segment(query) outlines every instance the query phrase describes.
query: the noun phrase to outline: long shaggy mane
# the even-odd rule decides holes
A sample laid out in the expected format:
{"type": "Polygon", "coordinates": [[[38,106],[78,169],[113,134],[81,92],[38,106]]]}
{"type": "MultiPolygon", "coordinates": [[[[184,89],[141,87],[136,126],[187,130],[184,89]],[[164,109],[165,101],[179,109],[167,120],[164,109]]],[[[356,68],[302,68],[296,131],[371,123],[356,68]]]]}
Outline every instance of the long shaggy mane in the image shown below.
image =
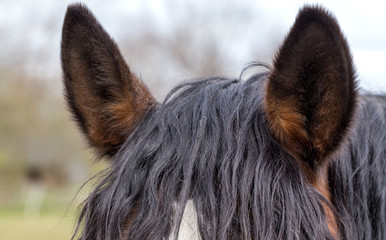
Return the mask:
{"type": "Polygon", "coordinates": [[[329,181],[333,203],[344,220],[353,221],[348,231],[350,234],[347,239],[386,239],[386,110],[386,102],[384,96],[369,96],[361,96],[358,110],[356,123],[348,142],[332,162],[329,172],[329,181]]]}
{"type": "MultiPolygon", "coordinates": [[[[185,83],[172,90],[163,104],[148,112],[144,119],[130,136],[112,161],[112,165],[100,178],[99,183],[83,204],[79,218],[79,224],[73,238],[86,239],[120,239],[124,237],[131,239],[160,239],[177,238],[180,224],[187,201],[192,200],[196,211],[200,238],[205,239],[334,239],[328,228],[322,204],[328,202],[305,181],[298,163],[273,138],[269,132],[262,103],[267,73],[256,75],[245,81],[215,77],[185,83]]],[[[346,226],[340,224],[344,237],[346,226]]]]}

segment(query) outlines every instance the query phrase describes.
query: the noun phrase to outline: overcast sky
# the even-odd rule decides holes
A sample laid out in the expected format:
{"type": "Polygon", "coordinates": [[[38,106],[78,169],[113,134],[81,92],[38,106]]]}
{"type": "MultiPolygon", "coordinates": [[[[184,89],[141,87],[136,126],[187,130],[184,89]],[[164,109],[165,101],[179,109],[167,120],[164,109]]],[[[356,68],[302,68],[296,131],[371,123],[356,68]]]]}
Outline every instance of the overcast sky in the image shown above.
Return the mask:
{"type": "MultiPolygon", "coordinates": [[[[359,74],[360,86],[366,90],[386,92],[386,26],[386,1],[368,1],[351,0],[339,1],[335,0],[319,1],[293,1],[284,0],[250,1],[244,0],[224,1],[216,0],[208,6],[208,0],[194,0],[194,4],[200,8],[208,10],[208,7],[219,5],[241,6],[256,10],[260,19],[263,18],[269,27],[260,27],[260,36],[271,36],[274,31],[278,37],[283,38],[293,22],[298,11],[304,2],[312,3],[318,2],[333,12],[337,17],[343,31],[350,43],[359,74]]],[[[67,5],[73,1],[49,0],[0,0],[0,34],[2,39],[0,49],[0,64],[4,64],[8,60],[16,57],[23,58],[28,66],[28,70],[43,77],[50,77],[60,74],[59,49],[61,26],[67,5]],[[48,53],[41,55],[42,48],[49,49],[48,53]],[[19,57],[18,52],[28,52],[24,55],[19,57]]],[[[117,40],[124,31],[130,30],[127,26],[123,28],[121,23],[137,16],[145,11],[156,22],[160,31],[167,31],[171,23],[169,17],[170,12],[166,11],[168,4],[184,4],[184,1],[128,0],[110,1],[94,0],[83,1],[90,8],[105,27],[117,40]]],[[[252,61],[248,56],[235,54],[236,63],[252,61]]]]}

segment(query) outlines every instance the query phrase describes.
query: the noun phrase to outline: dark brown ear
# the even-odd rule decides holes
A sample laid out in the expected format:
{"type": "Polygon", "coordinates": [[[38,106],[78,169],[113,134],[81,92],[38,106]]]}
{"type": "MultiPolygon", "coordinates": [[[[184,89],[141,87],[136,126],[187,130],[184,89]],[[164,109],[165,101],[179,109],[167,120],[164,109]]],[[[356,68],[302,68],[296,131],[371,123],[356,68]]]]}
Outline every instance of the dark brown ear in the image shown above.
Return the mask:
{"type": "Polygon", "coordinates": [[[148,90],[135,75],[131,73],[114,42],[87,8],[79,4],[75,4],[68,7],[63,26],[61,48],[61,57],[64,80],[66,99],[75,119],[88,139],[91,145],[95,147],[102,156],[107,155],[112,156],[146,113],[156,102],[148,90]]]}
{"type": "Polygon", "coordinates": [[[334,17],[325,10],[317,6],[305,6],[299,13],[293,26],[276,56],[274,63],[274,68],[270,75],[266,90],[265,106],[270,129],[275,137],[305,168],[309,174],[315,174],[321,166],[325,166],[326,159],[339,147],[352,121],[356,103],[356,88],[355,71],[348,45],[334,17]]]}

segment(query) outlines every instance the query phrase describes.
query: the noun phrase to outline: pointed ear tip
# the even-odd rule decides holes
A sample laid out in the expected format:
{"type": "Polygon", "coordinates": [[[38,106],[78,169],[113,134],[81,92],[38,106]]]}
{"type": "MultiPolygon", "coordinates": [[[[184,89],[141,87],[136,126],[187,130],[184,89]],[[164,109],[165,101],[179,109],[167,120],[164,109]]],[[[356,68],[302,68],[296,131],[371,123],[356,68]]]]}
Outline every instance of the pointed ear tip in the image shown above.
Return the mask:
{"type": "Polygon", "coordinates": [[[77,23],[80,23],[85,21],[86,20],[94,19],[94,17],[90,10],[87,7],[87,6],[81,3],[76,3],[68,5],[67,10],[65,15],[63,27],[69,27],[77,23]]]}
{"type": "Polygon", "coordinates": [[[338,21],[334,14],[326,8],[319,4],[305,4],[299,11],[295,22],[301,24],[307,24],[311,22],[317,22],[322,24],[326,26],[329,25],[336,29],[340,30],[339,26],[338,21]]]}
{"type": "Polygon", "coordinates": [[[85,4],[81,3],[75,3],[68,5],[66,15],[78,15],[88,13],[86,14],[90,13],[90,11],[85,4]]]}
{"type": "Polygon", "coordinates": [[[77,25],[83,26],[87,29],[94,28],[99,25],[98,22],[92,13],[87,7],[87,6],[81,3],[76,3],[68,5],[68,7],[64,19],[62,30],[61,47],[62,49],[70,42],[68,41],[79,34],[73,32],[77,25]]]}
{"type": "Polygon", "coordinates": [[[320,4],[305,4],[299,11],[298,15],[306,15],[321,16],[325,16],[330,17],[335,19],[334,15],[326,8],[320,4]]]}

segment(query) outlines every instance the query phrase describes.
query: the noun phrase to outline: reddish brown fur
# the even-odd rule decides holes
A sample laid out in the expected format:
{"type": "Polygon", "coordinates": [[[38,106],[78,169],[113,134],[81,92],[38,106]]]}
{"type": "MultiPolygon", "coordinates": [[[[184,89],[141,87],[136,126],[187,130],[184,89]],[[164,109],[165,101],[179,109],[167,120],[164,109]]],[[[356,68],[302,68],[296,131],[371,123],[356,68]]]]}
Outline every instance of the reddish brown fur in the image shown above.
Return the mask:
{"type": "Polygon", "coordinates": [[[126,217],[125,224],[122,228],[122,235],[120,239],[123,240],[129,239],[127,238],[130,236],[128,236],[130,228],[134,221],[140,209],[140,205],[138,204],[136,204],[133,208],[132,212],[126,217]]]}
{"type": "MultiPolygon", "coordinates": [[[[295,23],[279,51],[274,62],[274,68],[270,75],[266,88],[265,105],[268,123],[272,134],[297,161],[303,170],[305,177],[314,188],[330,200],[327,177],[328,159],[339,147],[345,136],[352,119],[356,102],[356,94],[355,73],[347,43],[341,32],[335,19],[323,9],[306,7],[300,11],[295,23]]],[[[88,10],[80,5],[73,5],[67,13],[63,29],[62,52],[62,61],[67,100],[75,118],[91,144],[103,155],[114,155],[130,133],[147,113],[156,103],[148,90],[128,68],[116,45],[88,10]]],[[[336,219],[328,204],[323,203],[331,233],[339,239],[336,219]]],[[[126,233],[136,214],[136,209],[127,218],[127,223],[122,230],[126,233]]]]}
{"type": "MultiPolygon", "coordinates": [[[[300,158],[301,151],[303,147],[309,145],[308,138],[308,134],[305,130],[305,116],[299,113],[299,111],[296,100],[288,99],[284,101],[277,99],[270,99],[272,98],[266,100],[266,104],[267,116],[269,120],[269,125],[274,135],[296,158],[300,158]],[[298,147],[302,146],[302,148],[298,147]]],[[[266,92],[270,95],[273,90],[274,91],[270,85],[266,92]]]]}
{"type": "MultiPolygon", "coordinates": [[[[345,136],[353,117],[356,101],[356,95],[355,72],[347,43],[334,17],[323,9],[315,12],[315,8],[305,7],[299,13],[294,25],[277,54],[274,63],[274,68],[270,75],[266,90],[265,106],[270,129],[275,137],[299,163],[311,185],[329,200],[330,196],[327,179],[328,160],[331,154],[338,149],[345,136]]],[[[331,209],[325,205],[325,210],[328,217],[331,231],[337,236],[337,225],[331,209]]]]}
{"type": "MultiPolygon", "coordinates": [[[[297,104],[289,100],[281,103],[275,102],[267,102],[267,109],[274,112],[267,112],[267,116],[269,116],[269,125],[272,131],[278,131],[273,133],[281,143],[288,145],[284,145],[293,155],[298,161],[306,176],[311,185],[330,201],[330,192],[328,187],[327,174],[325,171],[328,168],[324,167],[318,177],[301,159],[299,146],[310,148],[308,140],[308,136],[305,130],[305,121],[304,116],[298,113],[298,110],[293,108],[297,104]]],[[[331,233],[338,239],[338,233],[337,224],[332,210],[327,205],[322,203],[326,213],[331,233]]]]}
{"type": "MultiPolygon", "coordinates": [[[[310,184],[329,201],[331,201],[331,195],[330,190],[328,186],[327,169],[327,167],[322,167],[320,173],[319,171],[319,176],[315,176],[315,180],[310,184]]],[[[323,207],[326,215],[327,216],[328,226],[330,230],[330,231],[335,238],[336,239],[340,239],[338,225],[333,211],[326,203],[322,202],[323,207]]]]}
{"type": "Polygon", "coordinates": [[[324,10],[316,11],[310,11],[309,7],[305,7],[299,14],[294,25],[277,55],[274,64],[274,69],[270,75],[266,90],[266,109],[270,127],[273,134],[287,149],[294,157],[305,162],[312,171],[316,173],[319,166],[328,166],[324,163],[332,152],[337,149],[346,132],[351,121],[354,110],[356,94],[355,85],[355,74],[347,44],[334,18],[324,10]]]}
{"type": "Polygon", "coordinates": [[[113,155],[144,115],[156,102],[148,90],[129,69],[119,51],[117,46],[89,11],[81,5],[72,5],[72,10],[67,12],[63,29],[62,52],[62,61],[67,100],[76,120],[87,137],[91,145],[95,147],[101,155],[113,155]]]}

